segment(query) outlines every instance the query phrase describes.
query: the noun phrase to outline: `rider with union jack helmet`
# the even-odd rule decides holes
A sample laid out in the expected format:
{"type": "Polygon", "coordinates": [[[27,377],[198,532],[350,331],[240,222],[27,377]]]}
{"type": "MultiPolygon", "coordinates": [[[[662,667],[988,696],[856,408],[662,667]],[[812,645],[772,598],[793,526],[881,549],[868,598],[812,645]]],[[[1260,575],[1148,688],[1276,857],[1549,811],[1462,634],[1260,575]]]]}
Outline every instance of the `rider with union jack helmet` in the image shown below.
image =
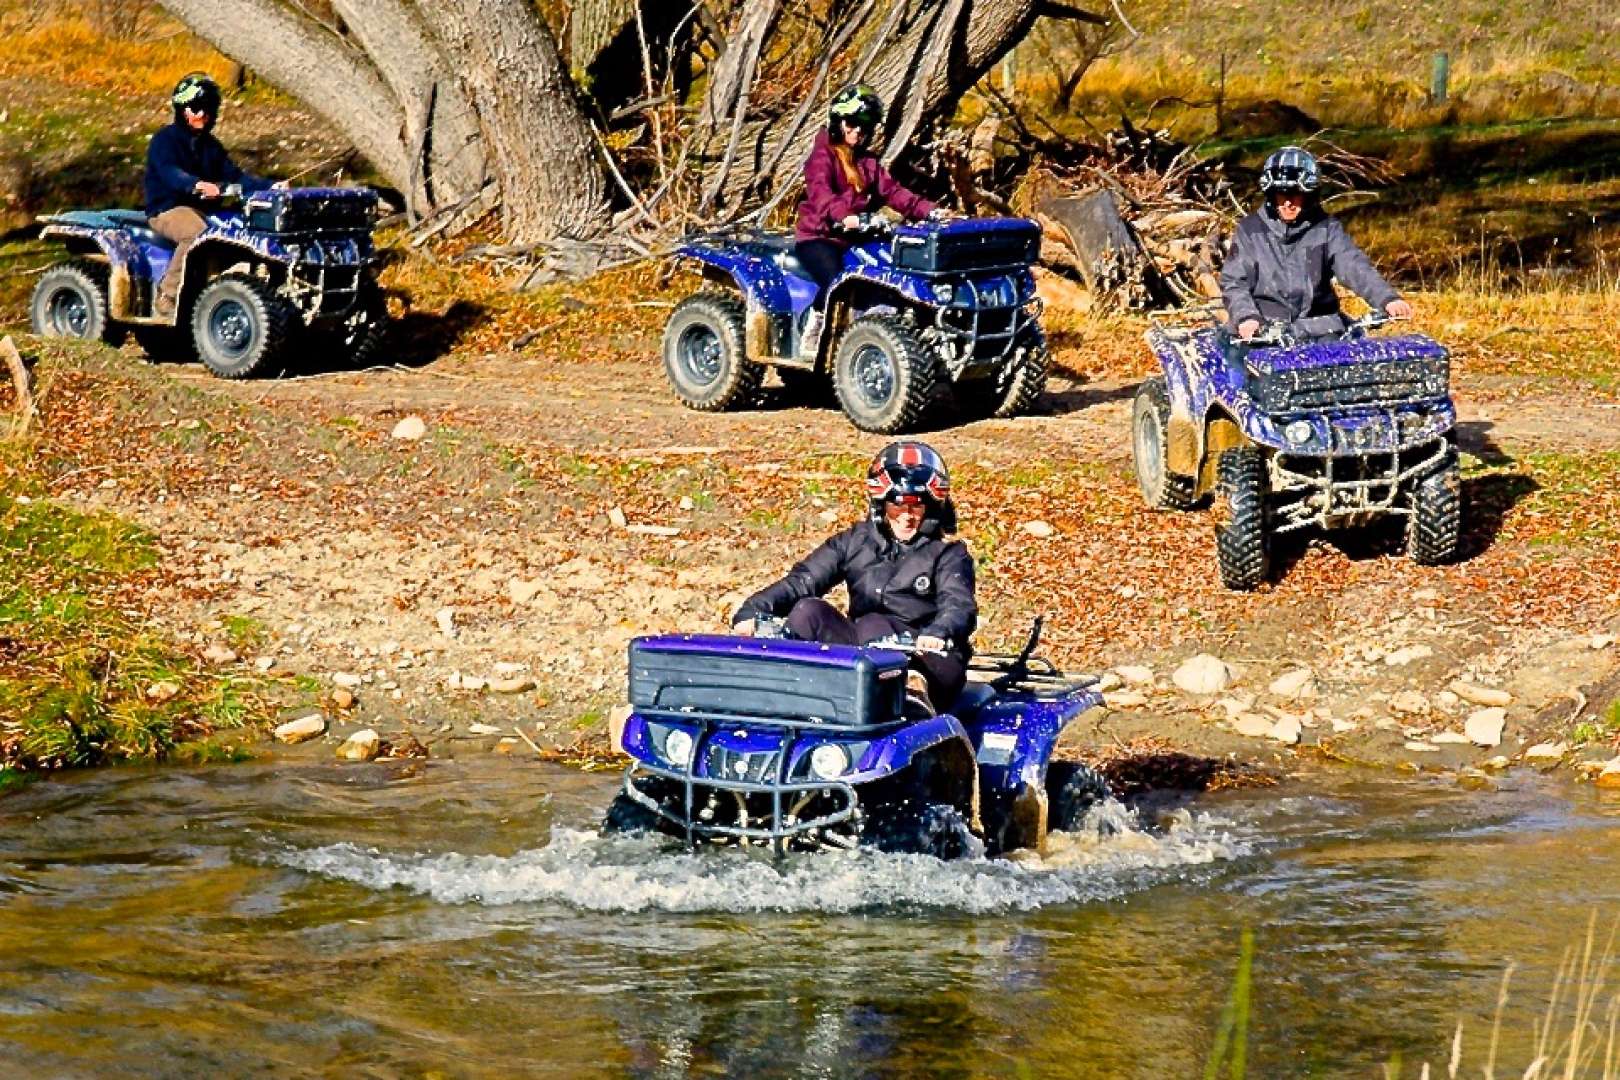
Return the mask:
{"type": "Polygon", "coordinates": [[[969,640],[977,624],[974,563],[964,543],[950,538],[957,524],[948,471],[940,455],[925,443],[907,440],[886,445],[870,463],[865,484],[869,510],[862,520],[829,538],[779,580],[747,599],[732,619],[735,631],[750,635],[759,616],[785,616],[790,634],[805,640],[854,645],[902,634],[911,635],[922,652],[913,657],[916,678],[907,685],[930,712],[937,705],[950,706],[965,682],[969,640]],[[850,601],[847,615],[822,598],[839,583],[846,584],[850,601]]]}
{"type": "Polygon", "coordinates": [[[1324,211],[1319,198],[1320,170],[1313,156],[1301,148],[1287,145],[1271,154],[1262,167],[1259,184],[1265,199],[1264,206],[1245,217],[1237,227],[1219,278],[1229,324],[1241,339],[1251,339],[1265,320],[1288,323],[1298,336],[1319,336],[1340,331],[1345,325],[1333,283],[1335,279],[1361,296],[1372,308],[1395,318],[1412,318],[1412,308],[1378,272],[1336,219],[1324,211]]]}

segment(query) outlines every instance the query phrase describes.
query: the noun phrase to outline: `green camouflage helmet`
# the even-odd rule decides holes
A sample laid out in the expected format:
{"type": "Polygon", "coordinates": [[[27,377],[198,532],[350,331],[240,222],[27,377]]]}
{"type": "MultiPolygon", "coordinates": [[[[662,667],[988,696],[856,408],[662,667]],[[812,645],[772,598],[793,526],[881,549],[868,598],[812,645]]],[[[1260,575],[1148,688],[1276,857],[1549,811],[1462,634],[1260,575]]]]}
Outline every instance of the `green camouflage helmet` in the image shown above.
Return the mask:
{"type": "Polygon", "coordinates": [[[216,117],[219,111],[221,94],[218,84],[205,72],[193,72],[184,76],[176,85],[171,95],[171,103],[174,109],[177,122],[181,119],[181,109],[187,109],[205,114],[211,118],[216,117]]]}
{"type": "Polygon", "coordinates": [[[829,110],[829,127],[834,127],[839,120],[848,121],[870,132],[874,131],[882,119],[884,111],[883,102],[873,88],[865,84],[856,84],[846,87],[833,97],[829,110]]]}

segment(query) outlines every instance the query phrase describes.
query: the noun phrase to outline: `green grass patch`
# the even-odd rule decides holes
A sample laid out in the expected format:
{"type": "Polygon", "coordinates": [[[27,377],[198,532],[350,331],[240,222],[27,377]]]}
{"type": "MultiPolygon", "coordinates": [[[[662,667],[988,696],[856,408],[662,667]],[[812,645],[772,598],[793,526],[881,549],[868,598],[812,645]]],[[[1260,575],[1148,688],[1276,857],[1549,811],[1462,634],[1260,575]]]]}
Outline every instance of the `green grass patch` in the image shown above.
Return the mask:
{"type": "MultiPolygon", "coordinates": [[[[254,722],[265,714],[254,681],[209,674],[191,655],[145,625],[141,587],[157,562],[151,534],[108,514],[83,514],[24,492],[22,480],[0,479],[0,776],[119,760],[146,760],[167,757],[190,741],[254,722]]],[[[239,643],[263,631],[251,619],[228,618],[226,630],[239,643]]]]}

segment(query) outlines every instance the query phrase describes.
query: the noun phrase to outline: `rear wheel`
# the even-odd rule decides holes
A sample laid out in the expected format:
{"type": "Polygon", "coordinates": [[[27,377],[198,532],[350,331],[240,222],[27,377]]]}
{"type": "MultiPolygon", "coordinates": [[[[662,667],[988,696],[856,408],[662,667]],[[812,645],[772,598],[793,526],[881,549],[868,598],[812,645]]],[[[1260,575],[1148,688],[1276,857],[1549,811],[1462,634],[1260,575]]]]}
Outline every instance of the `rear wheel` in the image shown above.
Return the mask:
{"type": "Polygon", "coordinates": [[[1217,555],[1222,582],[1228,589],[1251,592],[1266,579],[1269,567],[1269,542],[1265,509],[1266,479],[1265,460],[1259,448],[1241,447],[1224,451],[1219,462],[1220,485],[1226,501],[1226,521],[1217,534],[1217,555]]]}
{"type": "Polygon", "coordinates": [[[1169,424],[1171,409],[1165,381],[1161,375],[1145,379],[1136,392],[1132,417],[1134,466],[1140,490],[1149,508],[1185,510],[1197,504],[1194,479],[1170,472],[1167,465],[1169,424]]]}
{"type": "Polygon", "coordinates": [[[1442,466],[1423,479],[1412,492],[1411,513],[1407,527],[1407,550],[1410,557],[1420,565],[1437,565],[1451,562],[1457,557],[1461,538],[1461,488],[1460,469],[1456,457],[1452,454],[1442,466]]]}
{"type": "Polygon", "coordinates": [[[298,322],[298,314],[289,302],[276,295],[267,283],[245,275],[233,274],[216,279],[202,291],[194,305],[191,322],[193,339],[202,362],[214,375],[229,379],[247,378],[271,370],[280,360],[298,322]]]}
{"type": "Polygon", "coordinates": [[[935,387],[938,371],[935,357],[922,343],[911,326],[898,317],[886,314],[864,316],[855,320],[838,345],[834,361],[833,384],[844,413],[859,430],[881,434],[895,434],[913,427],[924,414],[935,387]]]}
{"type": "Polygon", "coordinates": [[[1048,824],[1051,831],[1074,832],[1079,831],[1090,811],[1113,797],[1107,781],[1097,772],[1086,764],[1070,762],[1055,762],[1049,767],[1047,780],[1048,790],[1048,824]]]}
{"type": "Polygon", "coordinates": [[[748,403],[760,386],[765,368],[746,359],[744,313],[743,303],[731,296],[703,291],[682,301],[671,315],[664,332],[663,357],[667,377],[678,399],[687,407],[699,411],[722,411],[748,403]]]}
{"type": "Polygon", "coordinates": [[[42,275],[35,288],[30,307],[31,331],[41,337],[92,340],[107,340],[109,336],[109,319],[104,267],[84,261],[71,261],[51,268],[42,275]]]}

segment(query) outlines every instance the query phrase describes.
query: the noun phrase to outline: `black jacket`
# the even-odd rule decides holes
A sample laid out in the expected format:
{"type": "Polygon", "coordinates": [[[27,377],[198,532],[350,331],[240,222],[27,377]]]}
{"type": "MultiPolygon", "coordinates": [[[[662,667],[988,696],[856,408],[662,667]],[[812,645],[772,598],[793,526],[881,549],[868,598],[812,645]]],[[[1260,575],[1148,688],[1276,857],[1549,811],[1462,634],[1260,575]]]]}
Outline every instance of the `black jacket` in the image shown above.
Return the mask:
{"type": "Polygon", "coordinates": [[[1336,219],[1311,206],[1291,225],[1284,223],[1268,206],[1245,217],[1237,228],[1220,275],[1220,284],[1231,327],[1247,319],[1293,321],[1340,314],[1340,305],[1332,285],[1333,278],[1357,293],[1379,312],[1399,295],[1381,276],[1336,219]]]}
{"type": "Polygon", "coordinates": [[[263,190],[270,186],[270,181],[246,173],[233,162],[220,142],[209,131],[195,132],[179,124],[171,123],[156,133],[149,143],[144,181],[146,213],[149,218],[181,205],[203,210],[212,205],[194,192],[195,185],[200,180],[222,185],[240,183],[245,193],[263,190]]]}
{"type": "Polygon", "coordinates": [[[898,544],[868,518],[828,539],[778,581],[750,597],[737,612],[733,624],[762,614],[784,616],[799,599],[822,596],[841,582],[848,586],[851,619],[875,612],[899,618],[916,636],[933,635],[949,641],[953,650],[967,654],[969,638],[977,624],[974,565],[966,546],[961,541],[945,541],[923,533],[906,545],[898,544]]]}

